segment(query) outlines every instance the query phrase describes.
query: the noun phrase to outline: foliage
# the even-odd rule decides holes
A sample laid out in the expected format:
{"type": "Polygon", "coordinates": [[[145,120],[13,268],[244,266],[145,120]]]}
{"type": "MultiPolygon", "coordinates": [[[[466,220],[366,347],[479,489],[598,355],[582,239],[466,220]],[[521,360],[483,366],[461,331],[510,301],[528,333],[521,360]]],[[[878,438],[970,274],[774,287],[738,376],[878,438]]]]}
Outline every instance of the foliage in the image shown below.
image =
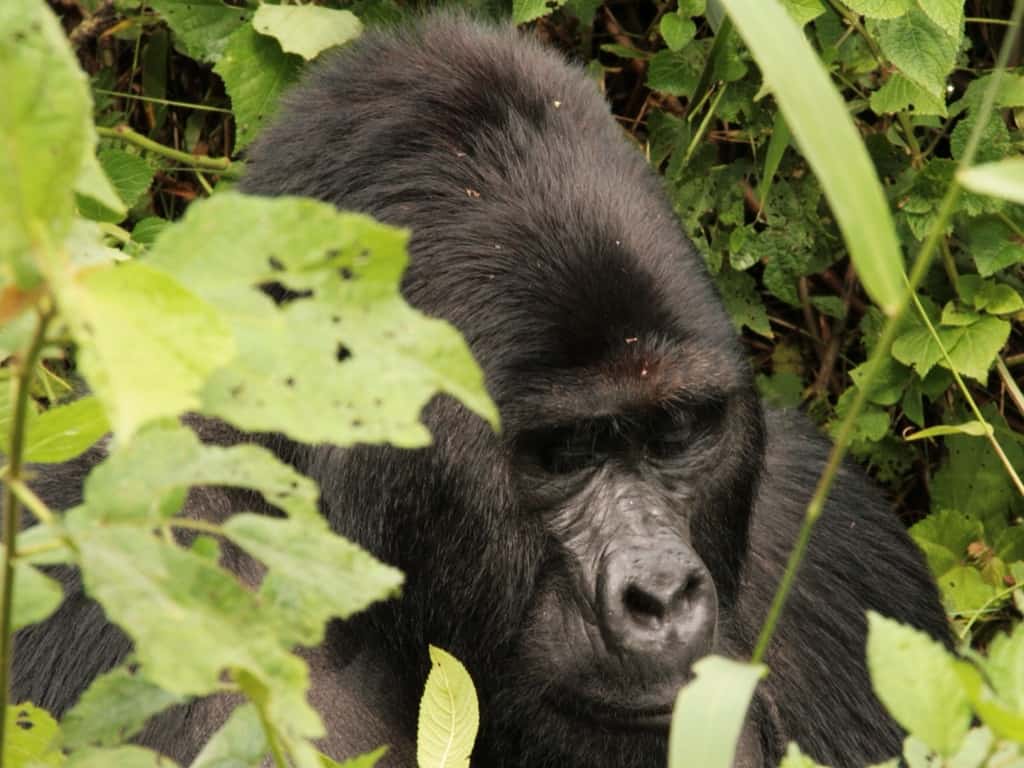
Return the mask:
{"type": "MultiPolygon", "coordinates": [[[[316,511],[316,487],[260,449],[204,447],[174,420],[187,410],[217,416],[248,430],[280,431],[304,441],[422,443],[430,438],[416,416],[433,392],[448,392],[496,425],[478,369],[454,331],[409,309],[398,294],[406,233],[306,200],[247,200],[231,193],[247,145],[272,115],[279,95],[323,51],[416,10],[413,0],[317,0],[313,3],[200,0],[64,0],[59,23],[41,0],[0,2],[0,67],[6,86],[0,136],[0,356],[11,359],[0,371],[0,435],[6,435],[5,516],[24,506],[38,525],[5,541],[5,588],[16,585],[11,613],[0,617],[0,657],[9,656],[9,631],[44,618],[60,603],[59,586],[36,565],[69,562],[82,567],[87,588],[137,643],[133,663],[101,677],[60,725],[28,703],[7,709],[3,755],[13,765],[158,765],[155,755],[124,744],[153,713],[227,686],[248,696],[195,762],[257,764],[268,751],[278,764],[325,765],[310,745],[321,725],[303,699],[308,673],[291,648],[318,642],[324,622],[394,593],[401,576],[328,531],[316,511]],[[112,429],[110,457],[89,479],[84,504],[64,516],[46,508],[25,487],[23,463],[71,459],[112,429]],[[288,517],[244,516],[205,527],[175,516],[190,485],[251,487],[288,517]],[[248,591],[220,566],[216,536],[240,544],[269,568],[257,591],[248,591]],[[302,297],[277,306],[261,288],[271,283],[302,297]],[[93,395],[74,401],[81,374],[93,395]]],[[[455,4],[486,12],[497,7],[587,62],[628,134],[645,149],[749,347],[766,400],[805,407],[891,491],[938,580],[968,660],[956,659],[907,629],[872,616],[869,661],[878,694],[909,733],[903,757],[909,766],[993,767],[1024,759],[1024,635],[1017,621],[1024,606],[1024,393],[1024,163],[1021,159],[1024,82],[1019,57],[996,61],[1011,28],[1009,0],[927,0],[657,0],[603,4],[595,0],[465,0],[455,4]],[[906,279],[918,290],[903,315],[906,279]]],[[[761,667],[710,658],[681,696],[675,720],[688,729],[710,712],[700,687],[730,686],[738,695],[706,729],[674,740],[725,766],[761,667]]],[[[464,710],[467,718],[435,723],[429,744],[459,743],[465,759],[476,731],[475,698],[455,661],[432,650],[435,662],[420,718],[464,710]]],[[[783,766],[814,766],[793,744],[783,766]]],[[[373,765],[379,751],[344,765],[373,765]]],[[[420,752],[425,765],[451,764],[420,752]]]]}

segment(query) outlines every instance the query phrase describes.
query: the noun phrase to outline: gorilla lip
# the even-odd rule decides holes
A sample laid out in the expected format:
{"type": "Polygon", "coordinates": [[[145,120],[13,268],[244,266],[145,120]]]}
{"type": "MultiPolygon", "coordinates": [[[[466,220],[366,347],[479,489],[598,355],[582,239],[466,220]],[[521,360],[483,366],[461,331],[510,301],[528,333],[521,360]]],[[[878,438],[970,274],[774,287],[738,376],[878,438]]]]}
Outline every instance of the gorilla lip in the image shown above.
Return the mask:
{"type": "Polygon", "coordinates": [[[562,710],[574,718],[621,730],[667,730],[671,721],[674,698],[670,698],[662,704],[654,704],[644,707],[628,707],[616,706],[594,699],[581,696],[576,698],[575,704],[571,709],[562,708],[562,710]]]}

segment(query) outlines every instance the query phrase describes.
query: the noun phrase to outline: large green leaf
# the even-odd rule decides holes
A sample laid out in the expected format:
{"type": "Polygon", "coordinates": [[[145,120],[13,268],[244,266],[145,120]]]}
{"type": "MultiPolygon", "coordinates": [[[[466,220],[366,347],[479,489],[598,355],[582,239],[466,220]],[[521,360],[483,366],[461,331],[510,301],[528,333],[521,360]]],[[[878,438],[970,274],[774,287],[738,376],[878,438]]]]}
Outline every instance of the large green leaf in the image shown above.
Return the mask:
{"type": "Polygon", "coordinates": [[[905,76],[936,98],[944,98],[947,79],[953,68],[959,44],[959,36],[953,37],[948,34],[920,10],[914,9],[907,14],[898,18],[874,23],[872,29],[885,56],[902,71],[905,76]]]}
{"type": "Polygon", "coordinates": [[[39,280],[39,250],[58,245],[68,230],[74,209],[71,189],[87,154],[91,154],[95,139],[91,121],[92,106],[85,75],[79,67],[59,23],[46,4],[37,0],[3,0],[0,4],[0,71],[4,80],[0,122],[0,285],[15,283],[23,288],[32,286],[39,280]]]}
{"type": "Polygon", "coordinates": [[[735,26],[752,51],[767,83],[773,93],[800,148],[820,181],[841,229],[860,278],[870,296],[888,313],[894,312],[905,292],[902,275],[902,258],[887,203],[873,166],[843,102],[809,42],[777,0],[722,0],[735,26]]]}
{"type": "Polygon", "coordinates": [[[362,31],[362,24],[351,11],[334,9],[313,5],[277,5],[261,4],[253,19],[253,26],[258,32],[276,38],[285,52],[298,54],[307,60],[312,59],[326,49],[344,44],[359,36],[362,31]]]}
{"type": "Polygon", "coordinates": [[[936,641],[919,631],[873,612],[868,612],[869,629],[867,645],[868,666],[874,690],[891,715],[911,734],[942,755],[951,755],[957,750],[971,723],[971,713],[967,697],[956,670],[954,658],[936,641]]]}
{"type": "Polygon", "coordinates": [[[208,375],[235,355],[232,335],[215,309],[167,274],[139,261],[78,271],[55,283],[58,297],[71,323],[80,346],[79,362],[96,396],[102,401],[111,425],[120,438],[129,436],[143,424],[156,418],[176,416],[199,405],[199,392],[208,375]]]}
{"type": "Polygon", "coordinates": [[[432,665],[421,701],[417,733],[417,768],[467,768],[479,725],[479,713],[477,697],[472,681],[460,662],[442,649],[431,646],[429,650],[432,665]]]}
{"type": "Polygon", "coordinates": [[[159,13],[168,23],[175,35],[175,43],[192,58],[210,63],[217,62],[223,55],[232,34],[250,20],[252,12],[245,7],[230,6],[219,0],[147,0],[147,4],[159,13]]]}
{"type": "Polygon", "coordinates": [[[673,713],[669,739],[669,768],[690,768],[695,765],[704,768],[732,768],[735,751],[757,683],[769,672],[764,665],[746,663],[710,655],[692,666],[696,677],[678,693],[673,713]]]}
{"type": "Polygon", "coordinates": [[[168,272],[220,310],[234,331],[240,355],[214,375],[203,395],[203,409],[251,431],[282,431],[301,441],[341,444],[391,442],[402,446],[425,445],[431,437],[418,418],[423,407],[438,391],[449,393],[495,425],[498,415],[483,386],[483,375],[461,337],[446,323],[415,311],[403,301],[397,284],[406,264],[406,233],[357,214],[340,213],[328,204],[291,198],[265,199],[224,193],[190,208],[183,222],[163,232],[146,262],[168,272]],[[259,287],[274,282],[287,286],[297,297],[277,306],[259,287]]]}
{"type": "Polygon", "coordinates": [[[300,57],[284,52],[275,39],[258,33],[249,25],[244,25],[231,35],[214,69],[223,80],[236,118],[235,152],[239,151],[252,141],[275,112],[278,100],[283,90],[297,79],[302,61],[300,57]]]}

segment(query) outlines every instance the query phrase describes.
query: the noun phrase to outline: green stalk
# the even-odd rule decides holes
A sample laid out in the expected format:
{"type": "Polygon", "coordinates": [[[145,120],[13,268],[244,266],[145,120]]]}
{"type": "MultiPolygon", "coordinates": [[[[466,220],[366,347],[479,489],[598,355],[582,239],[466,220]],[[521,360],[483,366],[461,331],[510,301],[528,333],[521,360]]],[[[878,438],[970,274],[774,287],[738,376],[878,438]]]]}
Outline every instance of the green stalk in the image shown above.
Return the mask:
{"type": "Polygon", "coordinates": [[[100,137],[121,140],[145,150],[191,167],[211,171],[230,178],[237,178],[239,174],[239,166],[226,157],[215,158],[207,156],[196,155],[168,147],[136,132],[127,126],[120,125],[113,128],[97,126],[96,131],[100,137]]]}
{"type": "Polygon", "coordinates": [[[6,713],[9,702],[10,672],[13,654],[12,615],[13,611],[14,563],[17,533],[19,525],[19,501],[15,488],[22,481],[23,456],[30,388],[38,358],[45,341],[46,330],[53,315],[51,309],[43,309],[40,314],[29,345],[23,356],[16,356],[11,363],[13,369],[11,378],[13,410],[11,431],[7,448],[8,466],[4,478],[4,499],[2,515],[3,546],[4,556],[0,586],[0,692],[2,708],[0,712],[0,757],[3,753],[6,733],[6,713]]]}

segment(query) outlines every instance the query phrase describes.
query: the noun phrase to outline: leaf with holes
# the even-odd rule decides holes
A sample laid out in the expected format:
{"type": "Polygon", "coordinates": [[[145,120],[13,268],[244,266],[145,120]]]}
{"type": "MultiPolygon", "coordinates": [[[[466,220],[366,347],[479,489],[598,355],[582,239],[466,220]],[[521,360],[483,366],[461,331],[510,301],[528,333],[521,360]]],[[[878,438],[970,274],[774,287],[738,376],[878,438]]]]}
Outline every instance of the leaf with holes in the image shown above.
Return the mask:
{"type": "Polygon", "coordinates": [[[203,410],[226,419],[247,430],[283,432],[303,442],[339,444],[391,442],[405,447],[429,443],[429,433],[419,420],[420,411],[438,391],[453,395],[495,426],[498,414],[483,385],[483,375],[463,340],[451,326],[412,309],[401,296],[398,283],[406,264],[406,233],[357,214],[339,213],[333,206],[308,200],[281,198],[272,200],[224,193],[190,207],[183,221],[162,233],[146,263],[171,274],[218,307],[233,330],[240,354],[214,374],[203,394],[203,410]],[[282,296],[276,304],[266,291],[282,296]]]}

